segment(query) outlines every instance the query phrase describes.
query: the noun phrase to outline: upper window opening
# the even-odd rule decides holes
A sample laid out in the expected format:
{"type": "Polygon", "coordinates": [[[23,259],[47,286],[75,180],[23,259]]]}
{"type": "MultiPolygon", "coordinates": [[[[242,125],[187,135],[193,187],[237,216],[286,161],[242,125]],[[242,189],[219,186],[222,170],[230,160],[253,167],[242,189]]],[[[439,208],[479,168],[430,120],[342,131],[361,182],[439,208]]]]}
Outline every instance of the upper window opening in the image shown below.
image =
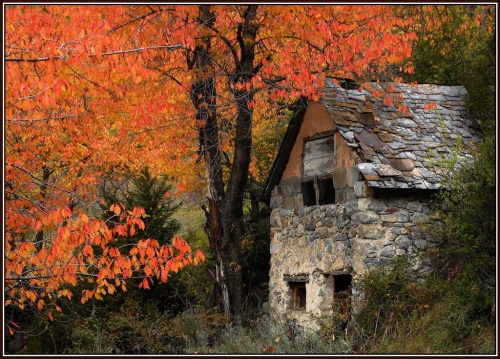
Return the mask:
{"type": "Polygon", "coordinates": [[[322,205],[335,203],[335,193],[332,176],[334,168],[335,141],[334,136],[330,133],[319,134],[315,139],[310,139],[304,142],[303,155],[303,175],[302,190],[304,206],[322,205]]]}
{"type": "Polygon", "coordinates": [[[331,178],[326,178],[322,179],[318,179],[318,183],[319,195],[318,201],[319,205],[331,204],[335,203],[335,190],[333,184],[333,179],[331,178]]]}
{"type": "Polygon", "coordinates": [[[316,199],[316,192],[314,186],[314,181],[308,181],[306,182],[302,182],[302,185],[303,202],[305,206],[313,206],[317,204],[316,199]]]}

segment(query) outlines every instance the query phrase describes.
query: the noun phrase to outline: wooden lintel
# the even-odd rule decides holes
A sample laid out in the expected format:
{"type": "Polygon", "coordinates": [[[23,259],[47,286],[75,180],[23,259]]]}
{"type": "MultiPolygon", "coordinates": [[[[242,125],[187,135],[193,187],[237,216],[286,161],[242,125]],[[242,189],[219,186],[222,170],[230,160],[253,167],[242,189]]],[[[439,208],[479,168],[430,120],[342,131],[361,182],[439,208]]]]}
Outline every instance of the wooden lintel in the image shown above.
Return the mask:
{"type": "Polygon", "coordinates": [[[305,275],[287,276],[285,274],[284,279],[285,281],[290,282],[297,282],[308,283],[309,281],[309,276],[305,275]]]}

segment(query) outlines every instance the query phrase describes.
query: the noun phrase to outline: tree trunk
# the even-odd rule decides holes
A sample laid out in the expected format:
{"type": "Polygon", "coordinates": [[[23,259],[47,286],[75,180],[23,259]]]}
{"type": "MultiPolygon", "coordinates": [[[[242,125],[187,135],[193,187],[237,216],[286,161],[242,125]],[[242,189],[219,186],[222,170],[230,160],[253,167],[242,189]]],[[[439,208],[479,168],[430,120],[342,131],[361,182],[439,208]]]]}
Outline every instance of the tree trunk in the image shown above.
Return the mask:
{"type": "MultiPolygon", "coordinates": [[[[213,258],[216,265],[215,277],[216,283],[215,299],[218,306],[226,314],[239,315],[243,302],[243,294],[241,250],[240,244],[243,231],[243,199],[251,156],[252,134],[252,111],[248,104],[253,98],[253,92],[234,90],[233,97],[238,111],[235,122],[234,155],[229,179],[226,185],[223,181],[219,130],[216,102],[216,86],[211,55],[211,36],[203,38],[204,45],[196,47],[191,58],[188,53],[188,66],[191,70],[196,67],[203,74],[211,74],[198,80],[192,85],[191,98],[196,109],[199,123],[199,132],[200,151],[203,155],[206,168],[209,208],[205,211],[207,216],[206,229],[213,258]]],[[[235,70],[228,80],[235,83],[239,81],[245,83],[250,81],[255,74],[253,68],[256,27],[252,23],[256,16],[257,5],[250,5],[245,13],[245,23],[239,26],[237,35],[241,50],[240,58],[235,60],[235,70]]],[[[200,22],[210,28],[215,22],[215,15],[211,13],[209,5],[200,5],[200,22]]]]}

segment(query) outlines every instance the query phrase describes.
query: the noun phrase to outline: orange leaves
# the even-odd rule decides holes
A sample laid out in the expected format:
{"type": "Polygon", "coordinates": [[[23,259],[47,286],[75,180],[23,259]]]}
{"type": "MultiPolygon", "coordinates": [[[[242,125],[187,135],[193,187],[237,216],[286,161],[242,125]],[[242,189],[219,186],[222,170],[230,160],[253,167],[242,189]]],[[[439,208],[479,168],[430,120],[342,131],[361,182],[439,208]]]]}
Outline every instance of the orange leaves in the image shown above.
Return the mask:
{"type": "Polygon", "coordinates": [[[142,282],[140,283],[138,287],[141,288],[146,289],[150,289],[149,284],[147,278],[144,278],[142,282]]]}
{"type": "Polygon", "coordinates": [[[437,106],[435,102],[429,102],[429,103],[424,105],[424,110],[432,110],[436,109],[437,106]]]}
{"type": "Polygon", "coordinates": [[[115,214],[119,216],[121,214],[122,210],[122,208],[123,204],[119,203],[120,204],[112,204],[110,208],[110,210],[114,212],[115,214]]]}
{"type": "MultiPolygon", "coordinates": [[[[132,10],[140,17],[150,10],[143,6],[131,8],[127,5],[91,6],[55,5],[48,8],[12,6],[6,9],[6,73],[5,109],[7,181],[12,182],[11,196],[6,202],[6,275],[53,291],[62,283],[96,278],[91,273],[99,273],[95,291],[84,292],[83,301],[113,293],[119,287],[126,288],[124,283],[111,285],[104,280],[112,278],[121,280],[135,276],[156,277],[165,283],[169,271],[177,271],[188,265],[202,263],[206,257],[198,250],[194,253],[181,237],[174,238],[171,247],[161,247],[153,240],[141,242],[127,253],[111,247],[117,236],[132,236],[144,229],[144,208],[127,209],[120,202],[109,207],[109,218],[100,220],[83,211],[92,207],[106,174],[135,169],[145,164],[175,177],[177,195],[203,185],[199,175],[204,169],[197,152],[198,130],[204,130],[205,119],[197,119],[190,95],[199,74],[186,67],[186,51],[193,48],[201,34],[211,41],[212,66],[204,75],[213,75],[219,116],[227,132],[220,136],[222,150],[231,157],[236,109],[230,80],[239,65],[233,59],[242,57],[237,26],[245,21],[236,5],[213,5],[216,32],[200,25],[198,7],[175,5],[166,22],[164,16],[150,17],[144,22],[130,22],[128,15],[132,10]],[[31,238],[33,230],[43,235],[39,250],[29,241],[19,249],[20,238],[31,238]],[[111,26],[126,24],[114,33],[111,26]],[[43,202],[45,214],[36,206],[43,202]],[[22,59],[40,59],[34,64],[22,59]],[[70,273],[69,268],[78,268],[78,272],[70,273]],[[45,173],[49,178],[40,182],[45,173]]],[[[262,5],[258,9],[256,22],[259,26],[256,38],[247,37],[243,42],[249,53],[255,52],[255,61],[249,65],[252,75],[236,79],[236,89],[252,94],[244,103],[253,111],[252,128],[258,129],[257,136],[265,133],[277,107],[272,100],[288,100],[304,95],[315,101],[320,100],[316,89],[326,74],[362,74],[371,67],[379,71],[411,54],[411,34],[401,34],[400,30],[409,24],[409,19],[395,18],[389,6],[350,6],[262,5]]],[[[23,297],[21,292],[15,292],[11,299],[23,297]]],[[[141,287],[148,288],[148,281],[143,280],[141,287]]],[[[261,170],[253,164],[254,175],[261,170]]],[[[164,193],[165,199],[175,193],[164,193]]]]}
{"type": "Polygon", "coordinates": [[[83,253],[85,256],[91,256],[93,255],[93,251],[92,247],[89,244],[85,244],[84,248],[83,253]]]}
{"type": "Polygon", "coordinates": [[[166,283],[168,278],[168,271],[166,269],[162,269],[161,272],[161,281],[164,283],[166,283]]]}
{"type": "Polygon", "coordinates": [[[179,181],[176,185],[177,190],[179,194],[183,193],[185,191],[186,187],[186,183],[182,181],[180,183],[179,181]]]}

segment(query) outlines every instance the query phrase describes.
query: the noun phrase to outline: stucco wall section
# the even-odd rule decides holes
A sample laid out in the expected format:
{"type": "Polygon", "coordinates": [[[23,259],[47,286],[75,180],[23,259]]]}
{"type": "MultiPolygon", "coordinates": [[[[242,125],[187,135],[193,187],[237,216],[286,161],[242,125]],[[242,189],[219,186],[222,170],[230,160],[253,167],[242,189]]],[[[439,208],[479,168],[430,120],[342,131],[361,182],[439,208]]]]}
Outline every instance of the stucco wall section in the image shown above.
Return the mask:
{"type": "Polygon", "coordinates": [[[290,158],[281,179],[295,176],[296,177],[302,177],[302,157],[303,143],[305,138],[309,137],[322,132],[331,131],[335,129],[335,125],[325,105],[312,102],[306,112],[299,132],[291,153],[290,158]]]}

